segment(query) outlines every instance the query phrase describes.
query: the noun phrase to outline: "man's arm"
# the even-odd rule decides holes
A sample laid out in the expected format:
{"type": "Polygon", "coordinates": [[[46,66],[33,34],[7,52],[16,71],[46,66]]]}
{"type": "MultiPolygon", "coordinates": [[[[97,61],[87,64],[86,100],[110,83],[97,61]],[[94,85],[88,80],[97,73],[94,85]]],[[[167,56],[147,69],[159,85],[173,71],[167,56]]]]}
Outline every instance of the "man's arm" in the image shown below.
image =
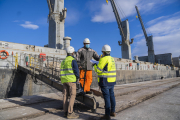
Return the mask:
{"type": "Polygon", "coordinates": [[[72,68],[77,79],[79,78],[79,72],[78,65],[76,60],[73,60],[72,63],[72,68]]]}
{"type": "Polygon", "coordinates": [[[104,72],[103,71],[103,69],[107,63],[107,61],[106,61],[102,58],[101,58],[98,64],[99,65],[94,65],[95,71],[95,72],[100,73],[104,72]]]}
{"type": "Polygon", "coordinates": [[[79,49],[76,54],[76,59],[79,63],[80,62],[81,50],[79,49]]]}
{"type": "Polygon", "coordinates": [[[96,51],[93,50],[93,57],[96,61],[100,61],[98,60],[100,59],[99,56],[96,51]]]}

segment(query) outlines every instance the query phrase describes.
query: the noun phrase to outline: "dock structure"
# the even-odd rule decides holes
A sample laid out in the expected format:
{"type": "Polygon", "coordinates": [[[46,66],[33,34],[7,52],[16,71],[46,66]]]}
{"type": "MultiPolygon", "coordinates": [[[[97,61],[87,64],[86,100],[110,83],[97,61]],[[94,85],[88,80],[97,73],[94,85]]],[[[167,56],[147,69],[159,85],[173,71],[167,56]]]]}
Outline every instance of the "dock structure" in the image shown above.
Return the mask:
{"type": "MultiPolygon", "coordinates": [[[[164,110],[158,112],[162,113],[167,112],[165,118],[169,118],[174,119],[180,117],[178,113],[179,109],[176,104],[178,104],[179,96],[180,78],[172,78],[164,80],[156,80],[145,82],[129,84],[120,85],[116,85],[114,89],[116,100],[116,115],[120,114],[121,117],[118,116],[114,118],[120,120],[124,115],[128,116],[122,111],[127,111],[132,108],[136,107],[136,110],[129,110],[132,112],[127,112],[132,114],[137,111],[147,111],[151,107],[152,111],[147,113],[153,117],[155,116],[160,118],[159,114],[152,114],[152,112],[160,109],[164,110]],[[146,105],[145,109],[140,109],[144,103],[146,105]],[[155,107],[152,105],[158,102],[161,102],[155,107]],[[161,94],[161,101],[156,99],[161,94]],[[165,106],[162,101],[167,99],[165,106]],[[169,111],[173,111],[173,115],[170,115],[169,111]],[[163,97],[161,93],[166,94],[163,97]],[[171,88],[174,91],[170,91],[171,88]],[[153,103],[152,100],[156,100],[153,103]],[[166,105],[166,109],[163,109],[166,105]],[[167,98],[163,100],[162,98],[167,98]],[[163,106],[163,108],[160,107],[163,106]],[[150,98],[150,103],[149,101],[150,98]]],[[[30,96],[26,96],[19,98],[15,97],[17,98],[0,99],[0,119],[4,120],[9,119],[7,120],[20,119],[41,120],[58,119],[65,120],[68,118],[63,117],[63,102],[62,104],[63,97],[61,92],[53,93],[45,94],[30,96]]],[[[75,103],[74,110],[77,111],[80,116],[79,120],[90,119],[99,119],[101,114],[104,114],[104,100],[97,108],[96,113],[91,112],[91,109],[79,102],[77,100],[75,103]]],[[[130,117],[136,118],[141,116],[146,118],[151,117],[144,115],[145,116],[135,114],[135,116],[129,116],[130,117]]],[[[98,91],[98,87],[94,90],[98,91]]]]}
{"type": "MultiPolygon", "coordinates": [[[[48,45],[44,47],[0,41],[0,53],[1,57],[0,62],[0,119],[5,120],[24,119],[37,120],[41,119],[46,120],[53,119],[60,119],[64,120],[63,113],[63,102],[62,104],[63,96],[62,94],[63,90],[63,86],[61,82],[60,71],[61,63],[66,57],[66,53],[65,49],[70,45],[71,37],[64,37],[64,26],[67,10],[64,6],[64,0],[47,0],[49,11],[48,19],[49,23],[49,38],[48,45]]],[[[137,60],[131,60],[131,44],[134,42],[132,38],[130,43],[129,23],[128,20],[122,21],[121,20],[114,0],[110,0],[118,25],[122,39],[119,43],[122,53],[122,58],[115,58],[116,70],[116,84],[114,89],[116,100],[116,113],[119,113],[124,110],[138,104],[173,88],[178,88],[180,84],[179,68],[173,66],[169,66],[169,61],[171,61],[171,54],[168,54],[168,60],[162,64],[151,64],[155,62],[152,36],[148,37],[146,33],[146,37],[148,40],[148,57],[143,57],[147,62],[137,60]]],[[[100,114],[104,114],[104,101],[103,96],[98,86],[98,77],[94,70],[92,75],[93,79],[90,90],[94,93],[90,95],[86,94],[77,95],[75,103],[74,110],[80,114],[80,119],[98,119],[100,114]]],[[[159,57],[155,57],[160,61],[159,57]]],[[[178,119],[180,116],[176,115],[178,119]]]]}
{"type": "Polygon", "coordinates": [[[119,46],[121,46],[121,51],[123,60],[124,59],[130,59],[130,60],[132,59],[131,54],[131,46],[130,46],[133,42],[134,38],[133,40],[132,38],[130,42],[130,35],[129,24],[128,20],[122,21],[121,20],[120,16],[117,9],[116,4],[114,0],[109,0],[111,4],[116,20],[118,25],[119,31],[120,29],[120,33],[122,40],[123,41],[118,41],[119,46]]]}
{"type": "Polygon", "coordinates": [[[68,9],[64,8],[64,0],[47,0],[48,5],[49,9],[48,22],[49,20],[49,32],[48,47],[53,48],[60,49],[64,49],[64,44],[63,40],[65,32],[64,34],[64,26],[66,15],[67,10],[68,9]]]}
{"type": "MultiPolygon", "coordinates": [[[[30,119],[34,120],[39,119],[48,119],[50,116],[54,119],[67,119],[62,117],[61,113],[63,113],[62,106],[62,96],[63,86],[60,80],[60,68],[61,62],[65,59],[66,55],[65,50],[61,50],[50,48],[20,44],[7,42],[3,42],[0,49],[9,53],[6,59],[0,59],[0,76],[2,76],[2,79],[0,79],[0,97],[5,99],[0,99],[0,119],[30,119]],[[55,116],[50,114],[52,113],[59,114],[55,116]],[[11,76],[11,71],[14,71],[11,76]]],[[[139,61],[126,59],[114,58],[116,63],[117,73],[116,79],[117,85],[115,86],[116,108],[116,112],[118,113],[123,110],[138,104],[165,91],[180,85],[180,80],[177,74],[180,71],[177,68],[163,65],[160,64],[156,65],[146,62],[139,61]]],[[[92,95],[88,95],[84,94],[76,97],[75,110],[80,110],[79,114],[82,114],[82,119],[88,118],[89,119],[94,119],[100,117],[96,114],[102,114],[104,111],[104,101],[103,96],[101,92],[98,88],[97,78],[97,74],[93,70],[93,81],[91,87],[92,95]]],[[[69,46],[68,41],[65,46],[69,46]]],[[[70,37],[66,39],[70,41],[70,37]]]]}

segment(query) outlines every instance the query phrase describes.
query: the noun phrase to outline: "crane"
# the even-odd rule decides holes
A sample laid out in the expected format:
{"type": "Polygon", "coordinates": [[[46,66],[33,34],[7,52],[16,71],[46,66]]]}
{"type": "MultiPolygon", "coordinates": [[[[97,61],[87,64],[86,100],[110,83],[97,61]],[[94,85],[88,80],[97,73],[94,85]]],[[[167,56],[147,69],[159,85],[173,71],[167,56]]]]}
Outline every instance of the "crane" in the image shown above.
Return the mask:
{"type": "MultiPolygon", "coordinates": [[[[129,24],[128,20],[122,21],[121,20],[120,16],[119,14],[114,0],[109,0],[111,4],[116,20],[118,25],[119,31],[120,29],[120,34],[122,38],[122,41],[118,41],[119,45],[121,46],[122,58],[127,59],[131,59],[131,48],[130,44],[132,44],[134,39],[132,38],[130,43],[129,37],[130,39],[129,24]]],[[[105,1],[108,3],[108,0],[105,1]]]]}
{"type": "Polygon", "coordinates": [[[64,39],[63,41],[64,35],[64,26],[66,15],[67,10],[68,9],[64,8],[64,0],[47,0],[48,5],[49,9],[49,13],[48,18],[49,26],[48,47],[53,48],[59,49],[63,49],[65,48],[64,45],[64,39]]]}
{"type": "Polygon", "coordinates": [[[153,42],[153,36],[152,35],[150,36],[147,35],[144,25],[142,20],[137,6],[135,6],[138,16],[139,19],[141,24],[144,35],[146,40],[146,44],[148,47],[148,62],[155,63],[154,47],[153,42]]]}

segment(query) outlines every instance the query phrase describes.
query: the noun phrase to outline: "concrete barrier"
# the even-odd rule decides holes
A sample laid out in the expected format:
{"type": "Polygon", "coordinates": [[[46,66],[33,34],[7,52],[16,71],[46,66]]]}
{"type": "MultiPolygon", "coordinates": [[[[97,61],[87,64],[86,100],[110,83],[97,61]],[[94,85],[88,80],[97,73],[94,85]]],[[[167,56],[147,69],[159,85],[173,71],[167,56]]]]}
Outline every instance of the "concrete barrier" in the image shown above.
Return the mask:
{"type": "MultiPolygon", "coordinates": [[[[55,89],[50,87],[44,83],[37,79],[38,82],[36,84],[34,81],[35,79],[30,75],[22,71],[17,71],[13,69],[0,69],[0,99],[4,98],[15,97],[28,96],[41,94],[46,93],[50,93],[59,92],[55,89]]],[[[117,84],[123,84],[139,82],[146,81],[161,79],[172,78],[174,77],[179,76],[179,71],[173,70],[150,70],[146,71],[142,70],[117,70],[117,84]]],[[[98,87],[97,75],[93,70],[93,81],[91,87],[91,88],[98,87]]]]}
{"type": "Polygon", "coordinates": [[[14,97],[29,96],[33,95],[37,95],[45,93],[49,93],[58,92],[56,89],[49,87],[44,83],[37,79],[37,84],[36,84],[33,82],[34,80],[31,75],[24,73],[26,72],[21,71],[17,71],[13,69],[0,69],[0,99],[14,97]]]}
{"type": "MultiPolygon", "coordinates": [[[[177,73],[179,76],[179,71],[173,70],[150,70],[146,71],[142,70],[117,70],[117,79],[116,83],[119,84],[123,84],[139,82],[146,81],[161,79],[163,79],[177,77],[177,73]]],[[[98,86],[97,75],[93,70],[93,81],[91,87],[96,87],[98,86]]]]}

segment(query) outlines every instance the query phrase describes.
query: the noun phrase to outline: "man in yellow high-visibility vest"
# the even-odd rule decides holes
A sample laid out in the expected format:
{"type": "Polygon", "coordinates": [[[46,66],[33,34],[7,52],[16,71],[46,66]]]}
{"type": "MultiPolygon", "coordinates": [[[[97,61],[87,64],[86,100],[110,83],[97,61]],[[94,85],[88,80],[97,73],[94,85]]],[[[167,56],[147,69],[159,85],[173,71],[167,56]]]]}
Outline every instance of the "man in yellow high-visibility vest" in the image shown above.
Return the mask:
{"type": "Polygon", "coordinates": [[[79,77],[79,71],[77,63],[74,57],[73,58],[74,51],[75,51],[73,47],[69,46],[69,48],[68,46],[66,50],[67,54],[67,57],[62,61],[61,66],[61,73],[60,71],[61,82],[63,85],[63,104],[64,116],[70,119],[75,119],[79,117],[79,115],[78,115],[73,112],[73,108],[76,95],[76,81],[79,77]],[[70,95],[69,106],[68,103],[68,95],[70,95]]]}
{"type": "Polygon", "coordinates": [[[116,68],[114,58],[110,56],[111,48],[109,45],[104,45],[102,49],[103,55],[102,59],[101,57],[97,66],[95,63],[94,66],[95,70],[98,74],[98,82],[102,92],[104,98],[105,104],[105,115],[101,118],[104,119],[109,120],[111,119],[110,116],[115,116],[115,105],[116,105],[114,93],[114,86],[116,83],[116,68]]]}

